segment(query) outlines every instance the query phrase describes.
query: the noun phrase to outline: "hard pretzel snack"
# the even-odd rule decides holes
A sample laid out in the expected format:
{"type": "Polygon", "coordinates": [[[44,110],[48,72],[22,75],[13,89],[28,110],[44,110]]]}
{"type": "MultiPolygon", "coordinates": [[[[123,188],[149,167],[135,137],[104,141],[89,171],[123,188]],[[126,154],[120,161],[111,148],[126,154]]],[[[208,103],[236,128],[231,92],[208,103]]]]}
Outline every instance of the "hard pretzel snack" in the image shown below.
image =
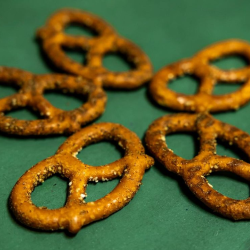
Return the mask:
{"type": "Polygon", "coordinates": [[[243,200],[236,200],[225,196],[213,189],[205,177],[213,172],[222,171],[228,171],[240,176],[250,182],[250,164],[240,160],[224,156],[220,156],[216,154],[216,139],[218,138],[227,141],[231,144],[234,144],[250,157],[250,135],[235,127],[217,120],[207,114],[182,114],[170,115],[164,116],[158,119],[151,124],[146,134],[146,142],[147,146],[156,159],[166,167],[169,171],[174,172],[181,176],[191,191],[206,205],[216,212],[224,216],[234,220],[250,219],[250,198],[243,200]],[[200,139],[200,150],[197,156],[190,160],[184,159],[174,154],[172,150],[168,148],[165,139],[165,135],[181,131],[182,132],[197,132],[200,139]]]}
{"type": "Polygon", "coordinates": [[[218,112],[227,110],[236,109],[245,104],[250,100],[250,66],[240,69],[226,70],[222,70],[208,63],[219,58],[226,56],[238,54],[243,56],[250,60],[250,44],[244,41],[238,40],[228,40],[226,41],[220,42],[204,49],[191,58],[182,60],[176,63],[167,66],[161,69],[153,78],[149,86],[151,95],[156,102],[161,105],[167,107],[177,110],[184,111],[202,112],[206,111],[211,112],[218,112]],[[185,74],[194,76],[199,79],[199,88],[196,94],[192,95],[187,95],[170,90],[167,85],[168,85],[170,81],[185,74]],[[244,82],[240,88],[235,92],[222,95],[213,95],[214,86],[220,81],[229,83],[240,82],[244,82]]]}
{"type": "Polygon", "coordinates": [[[132,132],[119,124],[109,123],[99,123],[84,128],[67,139],[60,147],[55,155],[42,161],[34,166],[23,175],[18,181],[12,191],[10,198],[10,207],[18,220],[30,227],[43,230],[51,230],[66,229],[72,233],[77,233],[83,226],[95,221],[105,218],[124,207],[133,197],[138,190],[145,170],[154,164],[154,160],[144,153],[144,149],[138,137],[132,132]],[[52,210],[44,207],[38,207],[33,204],[31,200],[31,194],[35,187],[54,174],[59,174],[69,180],[69,192],[65,206],[61,208],[52,210]],[[76,158],[77,153],[84,147],[88,145],[103,140],[109,140],[116,141],[125,151],[124,157],[112,163],[105,165],[96,167],[85,164],[76,158]],[[106,181],[121,177],[119,184],[107,195],[93,202],[85,203],[86,191],[87,183],[91,181],[106,181]]]}
{"type": "Polygon", "coordinates": [[[140,86],[152,77],[152,66],[146,54],[138,47],[130,41],[120,37],[110,25],[100,18],[92,14],[82,11],[71,9],[62,9],[52,15],[45,26],[37,31],[37,36],[41,39],[43,49],[48,57],[57,67],[65,72],[90,78],[91,79],[98,76],[104,87],[130,89],[135,88],[140,86]],[[113,72],[108,70],[103,67],[102,62],[103,56],[108,53],[122,53],[135,68],[127,72],[113,72]],[[97,36],[90,38],[82,36],[67,35],[64,32],[65,27],[74,23],[88,28],[97,33],[97,36]],[[64,51],[65,48],[86,51],[86,65],[83,65],[69,58],[64,51]]]}
{"type": "Polygon", "coordinates": [[[100,86],[99,87],[97,81],[94,85],[93,81],[85,79],[82,77],[76,77],[56,74],[40,75],[34,75],[28,72],[14,68],[0,67],[0,83],[20,88],[16,94],[0,99],[0,131],[11,134],[22,135],[43,135],[67,133],[71,133],[80,129],[82,125],[84,125],[100,116],[105,111],[106,95],[100,86]],[[55,107],[44,98],[43,93],[47,90],[57,90],[63,92],[68,92],[77,94],[87,98],[87,102],[80,107],[71,111],[64,111],[55,107]],[[32,120],[20,120],[5,115],[4,112],[23,107],[28,107],[38,112],[44,119],[32,120]]]}

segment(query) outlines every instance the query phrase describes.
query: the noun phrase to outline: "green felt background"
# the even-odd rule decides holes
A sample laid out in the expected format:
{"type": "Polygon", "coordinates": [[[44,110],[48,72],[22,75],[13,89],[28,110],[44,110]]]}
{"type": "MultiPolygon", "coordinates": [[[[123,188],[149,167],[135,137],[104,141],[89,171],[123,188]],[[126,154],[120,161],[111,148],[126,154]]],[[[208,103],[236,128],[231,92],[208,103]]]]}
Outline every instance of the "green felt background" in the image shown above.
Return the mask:
{"type": "MultiPolygon", "coordinates": [[[[157,164],[145,174],[142,187],[128,206],[106,219],[84,227],[74,238],[62,232],[38,232],[24,227],[16,222],[11,215],[8,208],[8,197],[12,188],[20,176],[33,165],[49,156],[53,155],[67,137],[57,136],[48,138],[21,138],[0,134],[0,168],[1,172],[0,193],[0,249],[137,249],[192,249],[215,250],[231,249],[250,250],[250,221],[232,222],[213,213],[198,201],[183,183],[182,179],[166,171],[161,165],[157,164]]],[[[250,0],[212,0],[208,1],[188,0],[165,1],[161,0],[62,0],[58,1],[16,0],[0,1],[0,65],[16,67],[36,73],[44,73],[53,72],[42,56],[34,35],[37,28],[43,25],[48,16],[58,9],[64,7],[78,8],[92,12],[102,17],[115,27],[120,34],[133,41],[147,53],[153,64],[155,71],[167,64],[192,55],[204,47],[214,42],[230,38],[238,38],[250,41],[250,0]]],[[[136,133],[142,139],[150,123],[157,118],[165,114],[174,112],[158,107],[148,97],[146,87],[133,91],[107,91],[108,101],[105,113],[97,121],[117,122],[122,124],[136,133]]],[[[59,177],[52,177],[34,191],[32,198],[35,204],[56,208],[65,204],[67,183],[59,177]]],[[[225,174],[216,174],[208,178],[215,188],[224,194],[234,198],[243,199],[249,196],[249,184],[234,176],[225,174]]],[[[122,154],[112,143],[104,142],[84,148],[78,157],[83,161],[93,165],[99,165],[118,159],[122,154]]],[[[189,135],[179,134],[167,137],[169,146],[182,157],[192,158],[197,150],[195,138],[189,135]]],[[[237,111],[216,114],[215,117],[250,133],[249,104],[237,111]]],[[[115,180],[108,183],[90,184],[87,190],[88,194],[87,201],[94,200],[108,193],[119,182],[115,180]]],[[[54,93],[47,93],[46,96],[53,104],[65,109],[72,109],[82,103],[77,99],[54,93]]],[[[189,78],[184,78],[172,84],[170,88],[187,93],[194,91],[198,84],[189,78]]],[[[108,56],[105,60],[105,65],[112,70],[126,70],[128,65],[113,56],[108,56]]],[[[241,67],[246,62],[234,57],[217,63],[221,68],[241,67]]],[[[228,146],[218,144],[218,154],[245,158],[228,146]]],[[[34,119],[36,115],[25,110],[8,113],[14,117],[34,119]]],[[[234,91],[234,87],[220,85],[215,89],[216,94],[234,91]]],[[[0,98],[16,91],[10,88],[0,86],[0,98]]],[[[71,51],[70,55],[77,60],[83,60],[84,56],[71,51]]],[[[80,32],[72,29],[67,32],[80,32]]]]}

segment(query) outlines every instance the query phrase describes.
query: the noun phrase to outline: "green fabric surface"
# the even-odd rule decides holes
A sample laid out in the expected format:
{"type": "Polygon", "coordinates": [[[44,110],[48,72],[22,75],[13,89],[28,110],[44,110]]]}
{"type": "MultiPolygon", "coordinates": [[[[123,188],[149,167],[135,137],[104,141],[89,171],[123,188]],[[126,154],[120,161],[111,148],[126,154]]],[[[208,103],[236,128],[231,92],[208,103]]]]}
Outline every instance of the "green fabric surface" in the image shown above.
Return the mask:
{"type": "MultiPolygon", "coordinates": [[[[158,163],[145,174],[141,188],[132,201],[120,211],[103,220],[89,225],[81,229],[79,233],[73,237],[63,232],[39,232],[25,227],[14,220],[8,208],[8,198],[12,188],[20,176],[33,165],[54,154],[57,149],[65,140],[67,136],[57,136],[38,138],[33,137],[25,138],[0,134],[0,168],[1,172],[0,193],[0,230],[0,249],[115,249],[119,250],[124,249],[189,249],[218,250],[231,249],[250,250],[250,221],[233,222],[213,213],[200,202],[187,188],[182,179],[167,171],[158,163]]],[[[249,21],[250,0],[212,0],[208,1],[188,0],[165,1],[161,0],[84,0],[61,1],[0,0],[0,65],[20,68],[39,74],[53,72],[52,68],[47,64],[41,53],[39,45],[34,38],[36,29],[43,26],[48,16],[60,8],[67,7],[77,8],[91,12],[103,18],[115,28],[119,34],[131,40],[142,48],[151,60],[155,71],[167,64],[192,55],[206,46],[215,42],[231,38],[250,40],[249,21]]],[[[95,122],[114,122],[122,124],[134,132],[142,139],[149,125],[157,118],[175,112],[157,106],[148,96],[146,86],[137,90],[129,91],[107,90],[108,100],[105,113],[95,122]]],[[[66,199],[67,182],[56,176],[47,180],[33,192],[32,199],[36,205],[57,208],[63,205],[66,199]]],[[[249,183],[232,175],[224,174],[214,174],[207,178],[218,191],[233,198],[243,199],[249,196],[249,183]]],[[[102,142],[83,149],[79,155],[80,160],[92,165],[104,164],[120,158],[122,154],[112,143],[102,142]]],[[[196,138],[185,134],[167,136],[168,145],[179,155],[188,159],[192,158],[197,151],[196,138]]],[[[236,111],[214,114],[216,118],[235,126],[250,133],[250,103],[236,111]]],[[[75,108],[81,103],[80,99],[52,92],[45,95],[54,105],[67,110],[75,108]]],[[[88,185],[88,196],[87,201],[95,200],[105,195],[114,188],[118,180],[88,185]]],[[[170,85],[172,89],[186,93],[194,93],[198,86],[192,78],[185,77],[170,85]]],[[[104,59],[105,66],[113,70],[127,70],[129,65],[112,55],[104,59]]],[[[246,62],[236,57],[232,57],[215,63],[220,68],[242,67],[246,62]]],[[[240,158],[245,157],[227,145],[219,144],[217,148],[218,154],[240,158]]],[[[36,115],[26,109],[8,113],[11,117],[28,119],[36,119],[36,115]]],[[[215,94],[227,93],[235,90],[240,85],[232,86],[219,84],[215,90],[215,94]]],[[[12,88],[0,86],[0,98],[15,92],[12,88]]],[[[70,50],[68,55],[82,62],[85,56],[70,50]]],[[[81,32],[76,27],[67,31],[68,33],[81,32]]]]}

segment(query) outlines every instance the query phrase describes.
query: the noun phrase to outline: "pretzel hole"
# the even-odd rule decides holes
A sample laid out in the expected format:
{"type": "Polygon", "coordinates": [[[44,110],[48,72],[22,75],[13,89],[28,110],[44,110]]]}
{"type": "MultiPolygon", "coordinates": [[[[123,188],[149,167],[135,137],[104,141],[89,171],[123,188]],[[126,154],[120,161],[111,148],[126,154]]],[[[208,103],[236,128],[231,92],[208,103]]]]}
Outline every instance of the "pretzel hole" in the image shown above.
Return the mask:
{"type": "Polygon", "coordinates": [[[174,153],[179,156],[183,158],[188,160],[193,158],[198,154],[199,150],[199,144],[197,140],[197,135],[196,133],[179,132],[172,134],[168,134],[166,137],[166,142],[168,146],[169,149],[173,150],[174,153]]]}
{"type": "Polygon", "coordinates": [[[222,171],[224,172],[219,172],[213,173],[207,177],[206,177],[209,182],[213,187],[216,190],[222,194],[226,196],[234,199],[241,200],[248,198],[250,193],[249,194],[250,189],[249,182],[237,175],[230,172],[226,172],[222,171]]]}
{"type": "Polygon", "coordinates": [[[122,158],[124,153],[122,148],[118,146],[115,142],[111,141],[103,141],[93,144],[89,145],[81,150],[77,156],[77,158],[86,164],[93,166],[99,166],[111,163],[121,158],[121,156],[122,158]]]}
{"type": "Polygon", "coordinates": [[[243,82],[227,83],[229,82],[217,82],[213,90],[213,94],[216,95],[221,95],[234,92],[236,91],[242,86],[243,82]]]}
{"type": "Polygon", "coordinates": [[[36,187],[32,193],[31,196],[32,201],[36,206],[41,207],[46,207],[50,209],[54,209],[62,207],[65,205],[67,197],[67,193],[68,185],[67,181],[57,174],[50,177],[45,181],[41,184],[36,187]]]}
{"type": "Polygon", "coordinates": [[[57,108],[67,111],[69,111],[77,108],[83,105],[83,103],[87,102],[87,95],[80,94],[76,93],[62,93],[56,90],[47,90],[44,94],[44,96],[51,104],[57,108]]]}
{"type": "Polygon", "coordinates": [[[231,56],[226,56],[221,58],[217,60],[212,61],[211,64],[212,64],[217,67],[222,69],[227,70],[241,68],[246,67],[249,63],[249,61],[245,56],[241,55],[229,55],[231,56]]]}
{"type": "Polygon", "coordinates": [[[98,34],[98,32],[82,24],[74,23],[72,23],[66,27],[64,31],[65,33],[69,35],[80,36],[90,37],[97,36],[98,34]]]}
{"type": "Polygon", "coordinates": [[[9,116],[16,119],[23,120],[35,120],[43,118],[36,112],[32,109],[28,107],[23,107],[25,108],[19,108],[15,109],[5,112],[4,112],[6,116],[9,116]]]}
{"type": "Polygon", "coordinates": [[[200,80],[196,77],[192,75],[185,75],[180,77],[179,77],[169,82],[168,87],[170,89],[175,92],[182,93],[188,95],[193,95],[197,93],[199,86],[199,84],[200,80]]]}
{"type": "Polygon", "coordinates": [[[62,49],[63,47],[64,52],[68,57],[74,61],[80,63],[78,64],[86,65],[86,56],[87,52],[86,51],[79,48],[72,48],[64,47],[63,45],[62,49]]]}
{"type": "Polygon", "coordinates": [[[118,52],[114,53],[109,53],[105,54],[103,61],[103,63],[104,67],[114,72],[121,72],[128,71],[135,68],[135,64],[130,60],[122,53],[118,52]]]}
{"type": "Polygon", "coordinates": [[[5,84],[1,82],[0,83],[0,98],[2,98],[12,95],[17,93],[15,92],[17,92],[19,88],[15,86],[10,86],[5,84]]]}
{"type": "Polygon", "coordinates": [[[217,138],[216,153],[218,155],[230,157],[237,159],[240,159],[246,162],[250,162],[248,161],[250,160],[246,153],[241,150],[240,148],[235,145],[230,143],[230,145],[228,141],[223,140],[219,138],[217,138]]]}
{"type": "Polygon", "coordinates": [[[86,202],[90,202],[95,201],[103,197],[109,193],[118,185],[120,178],[118,178],[108,181],[102,181],[97,183],[89,182],[86,190],[87,196],[85,200],[86,202]]]}

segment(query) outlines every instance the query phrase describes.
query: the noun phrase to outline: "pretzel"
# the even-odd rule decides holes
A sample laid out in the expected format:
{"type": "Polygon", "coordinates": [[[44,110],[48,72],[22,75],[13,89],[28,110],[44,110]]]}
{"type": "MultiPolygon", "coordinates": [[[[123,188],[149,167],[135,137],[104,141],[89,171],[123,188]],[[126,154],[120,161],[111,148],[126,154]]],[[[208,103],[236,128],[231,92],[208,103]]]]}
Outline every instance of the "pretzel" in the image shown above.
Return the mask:
{"type": "Polygon", "coordinates": [[[250,61],[250,44],[244,41],[238,40],[229,40],[220,42],[204,49],[191,58],[182,60],[176,63],[171,64],[161,69],[153,78],[149,86],[150,92],[154,100],[159,104],[163,106],[182,111],[202,112],[206,111],[213,112],[218,112],[227,110],[236,109],[245,104],[250,100],[250,81],[249,77],[250,73],[250,65],[242,69],[226,70],[221,70],[214,66],[210,65],[210,61],[216,60],[222,57],[237,54],[243,55],[245,57],[250,61]],[[169,82],[178,77],[185,75],[185,74],[192,75],[199,79],[199,88],[197,93],[193,95],[187,95],[170,90],[168,87],[169,82]],[[222,95],[214,95],[212,94],[214,87],[218,81],[221,81],[229,83],[240,82],[244,82],[240,88],[235,92],[222,95]]]}
{"type": "Polygon", "coordinates": [[[99,77],[104,87],[130,89],[139,87],[151,78],[152,74],[152,66],[147,56],[134,44],[128,40],[120,37],[110,25],[100,18],[92,14],[82,11],[71,9],[62,9],[52,15],[45,26],[37,31],[37,36],[41,40],[43,49],[48,57],[57,67],[65,72],[86,77],[92,79],[97,76],[99,77]],[[135,68],[126,72],[113,72],[108,70],[103,67],[102,62],[103,56],[108,53],[120,53],[125,56],[128,60],[135,68]],[[86,27],[96,32],[97,36],[90,38],[82,36],[78,36],[68,35],[64,33],[64,28],[72,23],[76,23],[81,26],[86,27]],[[84,51],[87,51],[86,56],[87,64],[83,65],[69,58],[64,52],[64,48],[76,49],[84,51]]]}
{"type": "Polygon", "coordinates": [[[98,86],[98,80],[95,84],[90,80],[85,79],[82,77],[76,77],[56,74],[44,75],[34,75],[28,72],[19,69],[4,67],[0,67],[0,83],[20,88],[16,94],[0,99],[0,131],[11,134],[22,135],[43,135],[67,133],[71,133],[81,128],[81,126],[97,118],[104,112],[106,101],[106,96],[102,88],[98,86]],[[84,97],[87,96],[87,102],[80,107],[71,111],[64,111],[53,106],[43,96],[44,90],[55,90],[79,94],[84,97]],[[4,114],[5,112],[24,107],[28,107],[40,113],[43,119],[33,120],[21,120],[10,117],[4,114]]]}
{"type": "Polygon", "coordinates": [[[250,164],[240,160],[225,156],[216,155],[216,139],[218,138],[229,142],[229,144],[233,144],[240,148],[250,158],[250,135],[235,127],[215,119],[211,116],[207,114],[181,114],[167,115],[158,119],[151,124],[146,134],[146,142],[147,146],[156,159],[166,167],[170,171],[175,173],[181,176],[191,191],[206,205],[216,212],[228,218],[235,220],[250,219],[250,198],[243,200],[236,200],[225,196],[218,192],[210,185],[205,177],[213,172],[222,171],[226,171],[231,172],[249,181],[250,181],[250,164]],[[190,160],[184,159],[174,154],[172,150],[168,148],[165,139],[165,135],[181,131],[184,132],[197,132],[200,139],[200,150],[197,156],[190,160]]]}
{"type": "Polygon", "coordinates": [[[43,230],[51,230],[66,229],[72,233],[77,233],[81,227],[97,220],[105,218],[124,207],[133,197],[138,190],[145,170],[154,164],[154,159],[144,154],[144,149],[138,137],[132,132],[119,124],[109,123],[99,123],[84,128],[67,139],[60,147],[55,155],[44,160],[34,166],[21,177],[13,188],[10,198],[10,207],[18,220],[24,224],[30,227],[43,230]],[[54,174],[59,174],[69,180],[69,192],[65,206],[58,209],[51,210],[44,207],[38,207],[33,204],[31,200],[31,194],[35,187],[54,174]],[[109,140],[116,141],[125,151],[124,157],[112,163],[106,165],[95,167],[85,164],[76,158],[77,153],[84,147],[88,145],[103,140],[109,140]],[[119,184],[107,195],[93,202],[85,203],[86,191],[87,183],[91,181],[106,181],[121,177],[119,184]]]}

